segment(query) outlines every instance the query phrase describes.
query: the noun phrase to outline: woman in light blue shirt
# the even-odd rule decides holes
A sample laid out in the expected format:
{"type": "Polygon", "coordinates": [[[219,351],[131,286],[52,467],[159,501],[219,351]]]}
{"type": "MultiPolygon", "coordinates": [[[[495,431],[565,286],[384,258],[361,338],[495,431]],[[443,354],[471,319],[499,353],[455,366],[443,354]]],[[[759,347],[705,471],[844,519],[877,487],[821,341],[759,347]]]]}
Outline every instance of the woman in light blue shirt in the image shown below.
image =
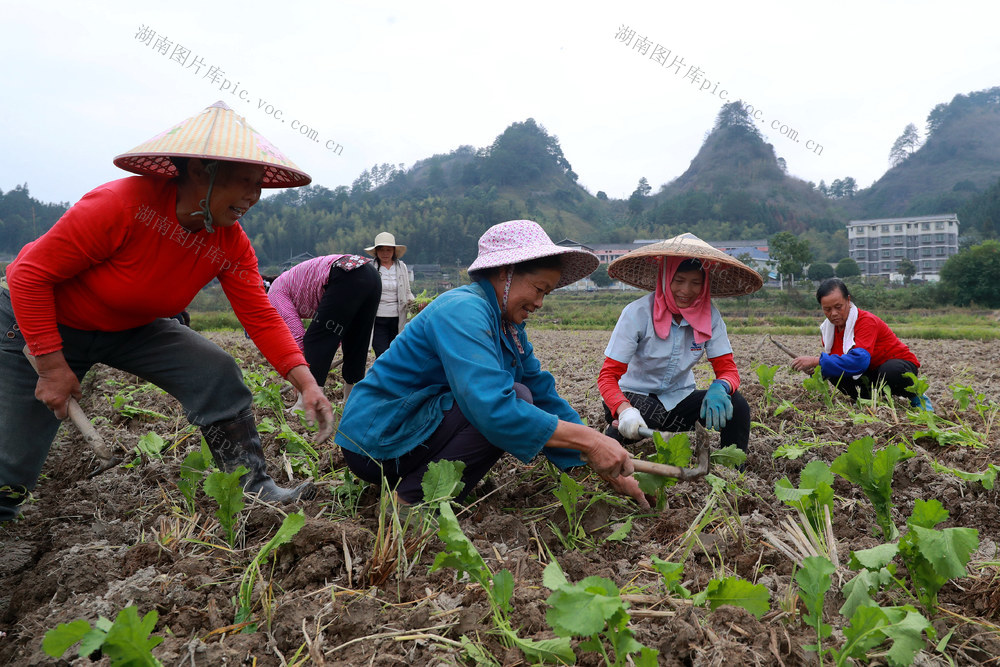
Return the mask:
{"type": "Polygon", "coordinates": [[[652,293],[626,305],[611,336],[598,382],[608,423],[606,434],[622,442],[639,439],[639,427],[674,432],[692,430],[698,421],[709,429],[720,430],[721,446],[735,445],[746,452],[749,440],[750,408],[738,390],[740,381],[724,322],[718,310],[710,301],[715,297],[750,293],[763,286],[760,274],[690,234],[640,248],[612,262],[608,275],[652,293]],[[716,377],[707,390],[696,389],[693,367],[707,354],[716,377]]]}

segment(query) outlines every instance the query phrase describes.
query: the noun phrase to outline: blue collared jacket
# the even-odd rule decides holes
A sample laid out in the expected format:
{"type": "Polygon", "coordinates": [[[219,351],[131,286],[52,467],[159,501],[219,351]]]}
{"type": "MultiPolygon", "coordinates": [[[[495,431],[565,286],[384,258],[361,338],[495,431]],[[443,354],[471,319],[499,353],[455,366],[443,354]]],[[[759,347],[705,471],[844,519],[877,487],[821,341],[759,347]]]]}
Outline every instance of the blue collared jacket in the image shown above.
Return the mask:
{"type": "Polygon", "coordinates": [[[340,447],[383,461],[395,459],[423,444],[442,421],[445,412],[457,404],[471,424],[493,444],[527,463],[541,452],[561,469],[584,464],[577,451],[543,447],[556,430],[558,420],[582,424],[578,413],[556,393],[553,375],[542,370],[521,324],[515,327],[523,354],[501,329],[500,309],[490,282],[482,281],[443,293],[410,322],[374,364],[364,379],[355,386],[344,409],[335,440],[340,447]],[[517,399],[512,384],[522,382],[532,393],[534,405],[517,399]]]}

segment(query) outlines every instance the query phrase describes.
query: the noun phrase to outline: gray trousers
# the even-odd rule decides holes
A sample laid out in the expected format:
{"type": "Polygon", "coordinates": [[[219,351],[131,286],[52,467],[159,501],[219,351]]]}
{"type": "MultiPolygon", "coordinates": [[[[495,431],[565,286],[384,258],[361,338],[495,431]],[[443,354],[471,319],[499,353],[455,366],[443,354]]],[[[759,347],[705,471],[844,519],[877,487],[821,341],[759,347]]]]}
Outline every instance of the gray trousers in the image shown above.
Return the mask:
{"type": "MultiPolygon", "coordinates": [[[[241,371],[230,354],[175,319],[159,319],[147,325],[118,332],[84,331],[59,325],[64,355],[71,369],[81,380],[94,363],[101,363],[138,376],[160,387],[179,400],[189,421],[199,426],[229,421],[252,405],[252,394],[243,382],[241,371]]],[[[38,376],[22,353],[25,342],[15,320],[8,291],[0,287],[0,521],[12,518],[11,500],[34,489],[51,444],[61,423],[47,407],[34,396],[38,376]]]]}

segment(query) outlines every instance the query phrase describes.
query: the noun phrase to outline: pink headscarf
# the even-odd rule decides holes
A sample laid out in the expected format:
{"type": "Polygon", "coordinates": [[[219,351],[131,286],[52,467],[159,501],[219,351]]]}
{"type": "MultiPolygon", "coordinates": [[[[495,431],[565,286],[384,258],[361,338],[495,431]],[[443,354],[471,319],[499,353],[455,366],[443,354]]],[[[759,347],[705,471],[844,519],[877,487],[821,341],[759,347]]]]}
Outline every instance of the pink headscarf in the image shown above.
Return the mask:
{"type": "Polygon", "coordinates": [[[690,307],[684,308],[678,307],[669,286],[680,264],[688,258],[673,256],[667,256],[660,259],[655,293],[653,303],[653,319],[654,331],[659,338],[666,340],[670,333],[673,315],[680,314],[694,328],[694,339],[696,343],[703,343],[711,338],[711,317],[710,281],[708,267],[703,263],[704,282],[701,292],[690,307]]]}

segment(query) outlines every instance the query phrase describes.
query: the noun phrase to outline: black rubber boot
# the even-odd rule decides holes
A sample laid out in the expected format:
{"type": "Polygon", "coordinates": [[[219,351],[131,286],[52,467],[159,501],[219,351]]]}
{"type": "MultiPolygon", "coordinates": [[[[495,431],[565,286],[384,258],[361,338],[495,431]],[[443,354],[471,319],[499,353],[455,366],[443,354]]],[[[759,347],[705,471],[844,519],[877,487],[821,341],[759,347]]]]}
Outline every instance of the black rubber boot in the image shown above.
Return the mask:
{"type": "Polygon", "coordinates": [[[0,522],[11,521],[19,517],[21,504],[28,498],[29,494],[26,488],[22,486],[13,487],[9,486],[0,487],[0,522]]]}
{"type": "Polygon", "coordinates": [[[247,409],[239,414],[237,418],[228,422],[217,422],[201,429],[210,450],[217,464],[224,472],[231,473],[241,465],[250,470],[239,479],[246,495],[254,495],[267,502],[282,503],[312,499],[316,494],[316,487],[310,482],[306,482],[292,489],[285,489],[276,485],[266,470],[266,463],[251,409],[247,409]]]}

